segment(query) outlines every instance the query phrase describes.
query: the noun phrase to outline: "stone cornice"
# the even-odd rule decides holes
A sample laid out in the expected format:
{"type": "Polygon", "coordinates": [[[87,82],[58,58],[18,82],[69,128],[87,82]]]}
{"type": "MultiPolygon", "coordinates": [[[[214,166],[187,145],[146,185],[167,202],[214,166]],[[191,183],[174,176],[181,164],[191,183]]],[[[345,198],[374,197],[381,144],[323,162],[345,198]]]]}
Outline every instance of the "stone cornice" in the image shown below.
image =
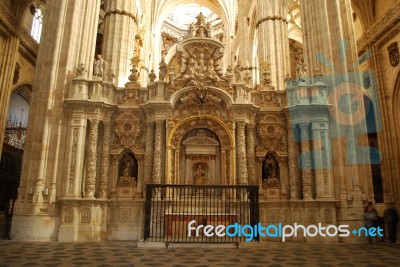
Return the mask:
{"type": "Polygon", "coordinates": [[[372,45],[377,42],[386,34],[392,29],[398,25],[400,21],[400,2],[391,9],[378,21],[373,24],[360,38],[357,42],[357,46],[359,54],[362,54],[367,48],[367,47],[372,45]]]}

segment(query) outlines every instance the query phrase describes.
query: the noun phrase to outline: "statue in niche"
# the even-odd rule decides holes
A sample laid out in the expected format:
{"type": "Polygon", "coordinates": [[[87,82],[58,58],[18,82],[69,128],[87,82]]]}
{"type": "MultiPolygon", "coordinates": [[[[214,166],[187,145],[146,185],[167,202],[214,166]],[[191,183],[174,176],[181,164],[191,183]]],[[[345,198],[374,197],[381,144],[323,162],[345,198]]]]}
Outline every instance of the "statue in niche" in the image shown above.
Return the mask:
{"type": "Polygon", "coordinates": [[[263,163],[263,171],[262,182],[264,187],[276,187],[280,186],[279,179],[279,164],[275,157],[272,153],[268,153],[265,158],[265,159],[263,163]]]}
{"type": "Polygon", "coordinates": [[[94,63],[94,66],[93,75],[97,77],[103,77],[103,76],[105,73],[105,71],[107,63],[102,57],[101,54],[98,54],[94,63]]]}
{"type": "Polygon", "coordinates": [[[137,174],[137,165],[135,162],[134,156],[128,153],[126,153],[122,158],[119,163],[120,167],[120,176],[118,181],[118,185],[121,186],[125,186],[136,185],[137,179],[136,175],[134,174],[137,174]]]}
{"type": "Polygon", "coordinates": [[[204,170],[202,168],[200,163],[194,173],[194,184],[197,185],[203,185],[205,184],[205,180],[206,174],[204,170]]]}

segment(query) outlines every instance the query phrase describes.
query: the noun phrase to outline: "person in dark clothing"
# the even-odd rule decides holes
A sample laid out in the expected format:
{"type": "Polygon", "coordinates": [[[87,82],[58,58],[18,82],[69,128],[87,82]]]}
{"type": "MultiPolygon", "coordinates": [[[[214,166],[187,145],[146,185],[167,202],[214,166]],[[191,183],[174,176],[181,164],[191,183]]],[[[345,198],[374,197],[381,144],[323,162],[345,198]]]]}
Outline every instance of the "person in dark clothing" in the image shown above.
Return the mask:
{"type": "Polygon", "coordinates": [[[389,204],[389,207],[385,210],[384,215],[385,220],[386,224],[389,242],[389,244],[393,244],[396,243],[396,232],[397,224],[399,221],[399,217],[398,213],[395,208],[393,204],[389,204]]]}
{"type": "MultiPolygon", "coordinates": [[[[372,204],[366,206],[364,214],[364,222],[365,226],[368,230],[371,228],[376,227],[376,226],[378,219],[377,211],[376,211],[374,206],[372,204]]],[[[376,237],[374,236],[368,236],[368,246],[373,246],[371,247],[376,248],[376,237]]]]}

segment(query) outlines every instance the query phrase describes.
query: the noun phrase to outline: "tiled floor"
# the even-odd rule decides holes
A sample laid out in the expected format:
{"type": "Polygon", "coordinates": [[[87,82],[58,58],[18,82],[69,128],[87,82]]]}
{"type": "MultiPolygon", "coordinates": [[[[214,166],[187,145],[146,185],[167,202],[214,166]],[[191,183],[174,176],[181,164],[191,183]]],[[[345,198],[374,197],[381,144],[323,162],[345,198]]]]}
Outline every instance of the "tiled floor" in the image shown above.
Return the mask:
{"type": "Polygon", "coordinates": [[[23,242],[18,242],[10,240],[0,240],[0,266],[158,266],[183,266],[231,266],[314,266],[400,266],[400,245],[390,246],[381,242],[376,249],[370,248],[365,245],[355,244],[315,244],[293,243],[264,243],[236,248],[219,248],[215,247],[203,248],[138,248],[135,242],[120,242],[114,241],[94,243],[23,242]]]}

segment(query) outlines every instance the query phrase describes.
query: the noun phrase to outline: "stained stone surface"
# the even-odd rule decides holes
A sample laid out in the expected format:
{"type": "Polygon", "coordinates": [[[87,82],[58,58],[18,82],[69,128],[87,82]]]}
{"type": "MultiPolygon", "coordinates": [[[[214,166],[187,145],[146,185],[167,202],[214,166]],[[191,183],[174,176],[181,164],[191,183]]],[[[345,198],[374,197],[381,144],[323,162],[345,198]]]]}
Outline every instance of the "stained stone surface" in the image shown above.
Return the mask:
{"type": "Polygon", "coordinates": [[[262,243],[251,245],[243,245],[238,248],[220,248],[216,247],[204,248],[180,248],[138,248],[135,242],[114,241],[93,243],[24,242],[0,240],[0,266],[129,266],[171,266],[175,267],[192,266],[200,267],[213,266],[245,266],[249,267],[280,266],[398,266],[400,250],[400,245],[389,245],[385,243],[378,243],[377,248],[370,248],[365,244],[318,244],[296,243],[262,243]]]}

